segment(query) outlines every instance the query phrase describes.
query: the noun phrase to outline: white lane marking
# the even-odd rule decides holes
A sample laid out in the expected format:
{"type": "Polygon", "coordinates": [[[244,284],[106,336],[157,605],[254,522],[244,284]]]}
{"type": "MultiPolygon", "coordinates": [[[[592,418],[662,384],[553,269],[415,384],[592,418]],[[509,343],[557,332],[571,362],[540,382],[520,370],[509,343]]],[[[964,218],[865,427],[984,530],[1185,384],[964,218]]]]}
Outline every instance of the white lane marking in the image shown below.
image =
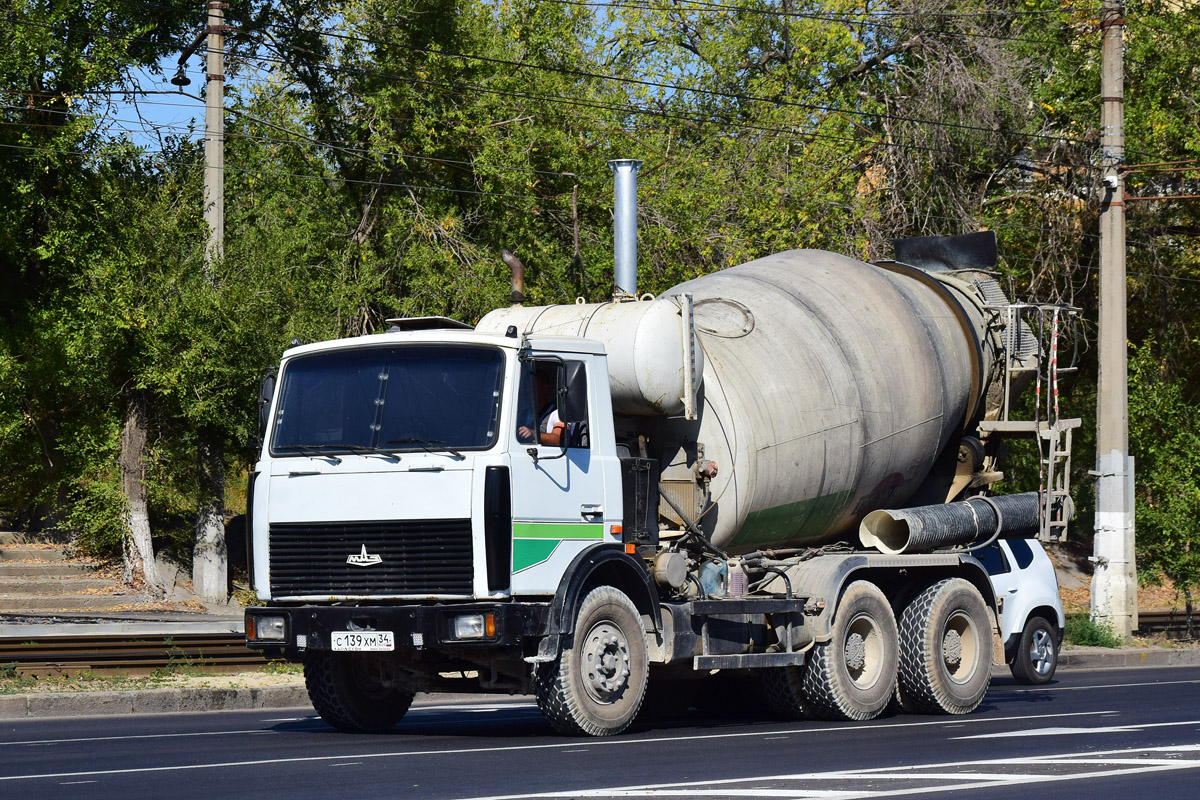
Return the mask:
{"type": "Polygon", "coordinates": [[[63,744],[90,742],[172,738],[182,738],[208,736],[239,735],[263,733],[262,729],[248,729],[244,730],[235,730],[150,734],[137,734],[53,739],[0,742],[0,746],[21,746],[63,744]]]}
{"type": "Polygon", "coordinates": [[[1119,758],[1131,754],[1200,752],[1200,743],[1094,752],[1090,751],[1053,755],[892,767],[713,780],[590,789],[572,789],[554,792],[476,797],[467,800],[523,800],[551,798],[700,797],[711,799],[761,796],[797,798],[822,797],[846,800],[908,796],[1044,783],[1195,769],[1200,769],[1200,759],[1119,758]],[[863,781],[883,778],[904,779],[915,782],[926,780],[952,780],[946,785],[926,785],[901,789],[867,790],[860,789],[822,790],[754,787],[738,788],[734,784],[771,783],[794,781],[863,781]],[[1093,771],[1064,773],[1060,770],[1049,770],[1040,775],[1029,768],[1058,766],[1064,764],[1097,764],[1107,768],[1093,771]],[[1022,772],[970,772],[966,767],[1022,766],[1022,772]],[[920,771],[948,767],[962,769],[962,772],[928,773],[920,771]],[[1116,764],[1126,768],[1111,769],[1116,764]],[[1108,754],[1117,758],[1102,758],[1108,754]]]}
{"type": "Polygon", "coordinates": [[[1097,727],[1050,727],[965,736],[950,737],[954,740],[981,739],[1071,734],[1117,733],[1136,732],[1149,728],[1188,726],[1200,726],[1200,720],[1166,722],[1137,724],[1133,723],[1121,726],[1097,727]]]}
{"type": "Polygon", "coordinates": [[[1153,759],[1115,758],[1102,759],[1098,758],[1064,758],[1060,759],[1042,759],[1039,763],[1051,764],[1055,763],[1062,764],[1095,764],[1104,766],[1129,765],[1139,766],[1148,765],[1177,766],[1185,762],[1178,759],[1153,759]]]}
{"type": "Polygon", "coordinates": [[[1155,681],[1109,684],[1090,686],[1054,686],[1044,687],[1002,686],[992,686],[988,693],[1012,692],[1020,694],[1029,693],[1061,692],[1066,691],[1084,691],[1102,689],[1115,689],[1132,688],[1153,686],[1188,685],[1200,684],[1200,680],[1178,680],[1174,681],[1155,681]]]}
{"type": "Polygon", "coordinates": [[[94,780],[82,780],[80,781],[74,781],[60,782],[59,786],[60,785],[66,786],[69,785],[77,785],[98,783],[100,781],[94,780]]]}
{"type": "MultiPolygon", "coordinates": [[[[626,797],[645,796],[675,796],[709,798],[718,797],[766,797],[793,798],[797,800],[805,800],[809,798],[828,798],[832,800],[850,797],[847,792],[839,790],[787,789],[752,788],[748,789],[725,789],[715,796],[709,789],[702,788],[698,789],[677,789],[655,790],[644,792],[636,789],[630,791],[596,796],[626,797]]],[[[586,797],[593,796],[587,791],[571,797],[586,797]]],[[[876,796],[872,793],[866,796],[876,796]]]]}
{"type": "Polygon", "coordinates": [[[344,762],[340,763],[335,763],[327,765],[331,768],[336,767],[342,767],[361,766],[363,762],[344,762]]]}
{"type": "MultiPolygon", "coordinates": [[[[73,772],[0,776],[0,782],[49,778],[194,770],[291,763],[309,763],[331,761],[348,757],[369,759],[547,750],[561,750],[579,747],[577,742],[563,743],[433,750],[414,750],[377,753],[345,754],[338,756],[316,756],[205,763],[73,772]]],[[[791,730],[774,730],[667,737],[646,737],[598,740],[590,743],[589,748],[612,746],[643,745],[649,743],[687,742],[755,737],[783,734],[807,734],[828,735],[832,732],[914,727],[925,728],[946,725],[943,720],[923,722],[901,723],[886,725],[870,724],[791,730]]],[[[981,717],[967,720],[957,720],[955,724],[1014,721],[1033,719],[1038,721],[1062,717],[1110,715],[1118,712],[1107,710],[1103,711],[1075,712],[1056,715],[1037,714],[994,718],[981,717]]],[[[139,735],[135,738],[153,738],[139,735]]],[[[62,741],[89,741],[82,739],[62,741]]]]}
{"type": "Polygon", "coordinates": [[[1112,726],[1110,727],[1052,727],[1037,729],[1031,729],[966,736],[950,737],[954,740],[965,740],[972,739],[1047,736],[1057,736],[1067,734],[1097,734],[1139,731],[1139,726],[1112,726]]]}

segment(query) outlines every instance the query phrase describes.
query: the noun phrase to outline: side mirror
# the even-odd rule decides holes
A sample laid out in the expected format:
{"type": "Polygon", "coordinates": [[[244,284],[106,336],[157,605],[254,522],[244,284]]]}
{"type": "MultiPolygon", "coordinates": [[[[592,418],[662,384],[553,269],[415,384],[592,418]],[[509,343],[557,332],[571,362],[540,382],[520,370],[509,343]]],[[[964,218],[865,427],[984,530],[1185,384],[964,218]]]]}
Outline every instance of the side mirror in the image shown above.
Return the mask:
{"type": "Polygon", "coordinates": [[[583,362],[577,361],[566,361],[563,366],[563,386],[558,405],[559,409],[559,417],[565,422],[579,422],[587,420],[587,388],[586,373],[583,362]]]}
{"type": "Polygon", "coordinates": [[[257,445],[261,447],[266,431],[269,420],[269,409],[275,391],[277,376],[276,370],[272,369],[265,372],[261,378],[258,399],[258,430],[257,445]]]}

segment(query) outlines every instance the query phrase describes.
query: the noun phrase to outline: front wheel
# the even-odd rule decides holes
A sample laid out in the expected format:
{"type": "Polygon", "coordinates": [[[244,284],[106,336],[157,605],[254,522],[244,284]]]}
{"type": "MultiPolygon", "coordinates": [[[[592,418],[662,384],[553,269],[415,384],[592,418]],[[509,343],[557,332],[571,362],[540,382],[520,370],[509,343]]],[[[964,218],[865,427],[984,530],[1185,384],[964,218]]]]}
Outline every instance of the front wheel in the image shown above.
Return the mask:
{"type": "Polygon", "coordinates": [[[391,659],[368,653],[337,653],[314,650],[307,655],[304,666],[305,683],[311,702],[322,719],[339,730],[351,732],[379,732],[391,728],[405,715],[415,694],[399,681],[391,659]]]}
{"type": "Polygon", "coordinates": [[[978,590],[967,580],[955,578],[940,581],[922,591],[902,612],[900,624],[900,663],[897,696],[905,711],[925,713],[967,714],[979,705],[990,683],[992,634],[987,608],[978,590]]]}
{"type": "Polygon", "coordinates": [[[1055,630],[1048,621],[1041,617],[1032,617],[1027,623],[1022,633],[1018,648],[1010,667],[1011,674],[1019,683],[1031,685],[1043,684],[1049,682],[1053,676],[1057,666],[1059,646],[1055,630]]]}
{"type": "Polygon", "coordinates": [[[599,736],[615,735],[627,728],[637,715],[645,696],[649,669],[641,616],[631,600],[625,594],[610,586],[600,586],[589,592],[580,605],[573,633],[567,638],[559,658],[553,662],[539,664],[535,673],[534,688],[539,707],[554,729],[565,734],[599,736]]]}

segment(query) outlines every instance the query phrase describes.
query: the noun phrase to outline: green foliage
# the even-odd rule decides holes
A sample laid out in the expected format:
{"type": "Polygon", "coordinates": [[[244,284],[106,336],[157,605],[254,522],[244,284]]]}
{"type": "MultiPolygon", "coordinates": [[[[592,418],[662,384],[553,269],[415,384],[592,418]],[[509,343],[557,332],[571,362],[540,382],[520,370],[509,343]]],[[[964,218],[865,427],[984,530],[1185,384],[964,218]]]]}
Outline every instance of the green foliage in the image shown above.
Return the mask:
{"type": "MultiPolygon", "coordinates": [[[[252,464],[256,382],[290,341],[371,334],[391,315],[443,314],[471,321],[507,300],[508,276],[498,251],[508,247],[527,263],[527,295],[537,304],[607,298],[612,279],[611,158],[642,158],[639,247],[642,291],[660,292],[679,282],[779,250],[814,246],[865,258],[890,256],[892,236],[997,230],[1005,281],[1014,298],[1066,299],[1095,317],[1099,55],[1096,8],[1046,0],[994,4],[925,0],[869,5],[844,0],[604,6],[519,0],[237,0],[229,10],[237,70],[228,83],[225,258],[205,267],[199,142],[167,139],[161,153],[142,152],[108,128],[101,97],[128,87],[191,36],[198,17],[196,4],[170,1],[131,13],[122,0],[17,1],[7,13],[11,44],[0,56],[0,432],[0,515],[13,525],[59,524],[71,527],[98,554],[118,551],[123,504],[116,459],[130,395],[147,397],[150,435],[144,474],[155,533],[184,548],[197,507],[196,448],[202,434],[222,439],[230,475],[252,464]],[[261,57],[270,59],[271,74],[248,71],[261,57]]],[[[1130,204],[1130,339],[1138,349],[1132,376],[1131,446],[1139,461],[1138,525],[1143,569],[1194,587],[1196,441],[1188,426],[1200,385],[1194,309],[1200,308],[1200,203],[1161,200],[1130,204]]],[[[1138,169],[1127,175],[1131,194],[1193,195],[1200,136],[1200,76],[1191,45],[1200,30],[1200,7],[1152,0],[1128,12],[1127,55],[1139,70],[1126,121],[1131,162],[1187,161],[1193,171],[1138,169]]],[[[1089,352],[1063,399],[1065,415],[1085,418],[1076,438],[1077,502],[1086,519],[1096,370],[1089,352]]],[[[1014,488],[1031,488],[1034,453],[1019,454],[1006,468],[1014,488]]]]}
{"type": "Polygon", "coordinates": [[[1113,631],[1110,625],[1106,623],[1098,623],[1094,621],[1086,614],[1075,614],[1066,616],[1066,623],[1064,633],[1064,638],[1067,643],[1078,646],[1089,646],[1113,648],[1123,646],[1123,641],[1113,631]]]}
{"type": "Polygon", "coordinates": [[[1167,576],[1187,599],[1193,597],[1200,584],[1200,434],[1192,422],[1200,412],[1200,403],[1186,395],[1183,381],[1172,377],[1168,368],[1171,346],[1163,347],[1153,340],[1148,340],[1136,349],[1130,361],[1130,430],[1131,448],[1136,460],[1136,521],[1139,568],[1144,580],[1157,580],[1159,576],[1167,576]]]}

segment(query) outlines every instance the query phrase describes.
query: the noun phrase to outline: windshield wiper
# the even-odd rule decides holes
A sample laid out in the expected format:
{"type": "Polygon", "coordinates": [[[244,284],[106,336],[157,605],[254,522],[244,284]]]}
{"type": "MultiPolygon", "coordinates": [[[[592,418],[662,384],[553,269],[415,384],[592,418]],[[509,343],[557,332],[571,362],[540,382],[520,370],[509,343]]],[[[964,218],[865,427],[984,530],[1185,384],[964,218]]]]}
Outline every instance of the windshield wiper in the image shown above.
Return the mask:
{"type": "Polygon", "coordinates": [[[416,438],[403,438],[399,439],[389,440],[385,444],[416,444],[428,452],[435,453],[440,453],[444,452],[449,453],[459,460],[464,460],[465,456],[460,452],[445,445],[446,443],[442,440],[435,440],[416,438]]]}
{"type": "Polygon", "coordinates": [[[353,453],[361,455],[378,455],[387,459],[395,461],[400,461],[400,456],[396,453],[372,446],[354,445],[347,444],[339,446],[353,453]]]}
{"type": "Polygon", "coordinates": [[[305,456],[321,458],[327,459],[339,465],[342,461],[338,456],[322,451],[326,448],[335,447],[342,450],[341,446],[321,445],[297,445],[284,445],[273,448],[279,451],[292,451],[305,456]]]}

